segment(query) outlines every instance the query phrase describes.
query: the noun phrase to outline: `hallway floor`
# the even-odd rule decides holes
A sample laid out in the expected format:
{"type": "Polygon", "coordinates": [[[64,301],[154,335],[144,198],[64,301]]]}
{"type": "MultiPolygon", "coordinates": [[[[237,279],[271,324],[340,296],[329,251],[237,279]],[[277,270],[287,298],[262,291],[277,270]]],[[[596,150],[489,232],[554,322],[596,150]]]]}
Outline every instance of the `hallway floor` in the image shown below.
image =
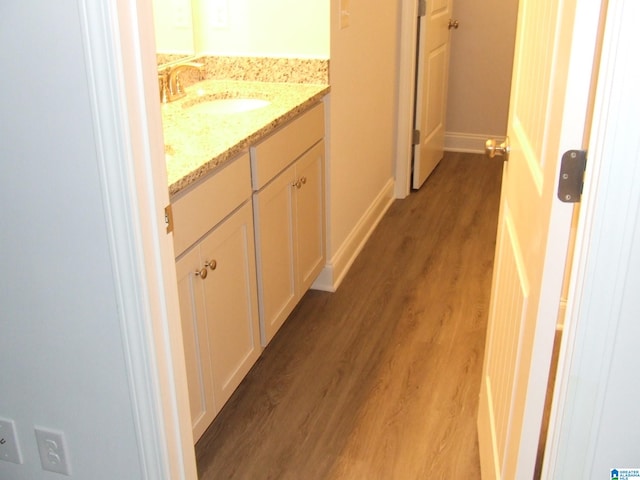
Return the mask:
{"type": "Polygon", "coordinates": [[[406,198],[393,203],[336,293],[309,291],[196,446],[200,480],[229,479],[256,480],[331,480],[358,479],[403,480],[459,478],[478,479],[480,474],[476,429],[476,416],[488,311],[502,168],[502,162],[470,154],[448,153],[423,187],[406,198]]]}

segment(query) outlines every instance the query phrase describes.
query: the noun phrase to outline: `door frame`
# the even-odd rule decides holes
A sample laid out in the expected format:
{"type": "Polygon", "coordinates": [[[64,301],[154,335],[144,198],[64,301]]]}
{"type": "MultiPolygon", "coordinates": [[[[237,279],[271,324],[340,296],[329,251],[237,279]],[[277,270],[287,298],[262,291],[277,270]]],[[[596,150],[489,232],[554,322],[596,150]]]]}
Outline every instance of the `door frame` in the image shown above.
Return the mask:
{"type": "MultiPolygon", "coordinates": [[[[640,299],[634,294],[640,287],[637,283],[638,272],[631,269],[632,241],[634,232],[640,231],[640,171],[638,167],[640,136],[638,131],[640,92],[636,82],[628,80],[630,74],[640,77],[640,69],[634,59],[640,35],[635,22],[640,9],[635,0],[602,0],[604,36],[599,64],[594,67],[597,77],[597,89],[592,124],[584,126],[591,130],[583,196],[581,201],[566,313],[551,411],[542,475],[543,479],[565,478],[569,475],[583,478],[596,473],[597,461],[619,458],[615,442],[611,442],[613,450],[598,450],[598,442],[607,393],[612,386],[612,364],[617,352],[616,332],[623,322],[635,321],[640,307],[640,299]],[[628,281],[631,273],[635,273],[636,283],[628,281]]],[[[622,412],[622,424],[629,412],[622,412]]],[[[606,468],[620,467],[626,465],[612,464],[606,468]]]]}
{"type": "Polygon", "coordinates": [[[119,0],[115,2],[78,0],[78,10],[82,27],[86,69],[99,164],[99,170],[112,263],[113,279],[118,295],[123,352],[125,356],[139,457],[144,480],[189,480],[197,478],[183,348],[172,237],[165,232],[164,209],[169,203],[159,96],[154,94],[157,88],[155,49],[151,0],[119,0]]]}
{"type": "Polygon", "coordinates": [[[411,188],[411,178],[413,151],[413,135],[415,110],[416,80],[417,67],[416,63],[418,26],[418,1],[401,1],[400,24],[398,83],[398,93],[395,174],[395,185],[394,190],[395,198],[400,199],[406,198],[410,194],[411,188]]]}

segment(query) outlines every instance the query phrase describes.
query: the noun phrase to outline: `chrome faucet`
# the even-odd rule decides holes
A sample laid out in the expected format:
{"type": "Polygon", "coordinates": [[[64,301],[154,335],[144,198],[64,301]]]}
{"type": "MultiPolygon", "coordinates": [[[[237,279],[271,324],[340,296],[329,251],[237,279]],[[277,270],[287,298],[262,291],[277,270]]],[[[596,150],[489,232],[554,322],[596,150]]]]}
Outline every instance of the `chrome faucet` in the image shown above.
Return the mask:
{"type": "Polygon", "coordinates": [[[187,62],[168,67],[162,71],[158,73],[160,93],[160,98],[162,103],[168,103],[183,97],[186,95],[180,81],[180,73],[186,70],[195,70],[200,72],[200,79],[202,79],[203,64],[194,62],[187,62]]]}

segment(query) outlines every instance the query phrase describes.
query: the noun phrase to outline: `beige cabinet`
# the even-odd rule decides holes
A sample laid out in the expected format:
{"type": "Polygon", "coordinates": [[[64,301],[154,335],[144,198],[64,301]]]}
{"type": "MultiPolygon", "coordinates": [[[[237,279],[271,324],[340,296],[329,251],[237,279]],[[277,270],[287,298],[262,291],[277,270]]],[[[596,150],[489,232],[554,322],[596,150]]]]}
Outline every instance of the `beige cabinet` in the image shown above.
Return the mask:
{"type": "Polygon", "coordinates": [[[258,358],[262,350],[290,313],[324,266],[324,105],[319,104],[275,132],[235,160],[228,162],[208,177],[198,182],[172,200],[174,231],[173,235],[190,405],[194,440],[198,440],[258,358]]]}
{"type": "Polygon", "coordinates": [[[248,156],[234,161],[243,163],[225,167],[220,178],[213,177],[177,201],[173,206],[177,245],[184,245],[191,240],[181,240],[187,230],[196,237],[205,227],[196,228],[202,216],[217,223],[179,255],[176,264],[181,318],[187,370],[187,378],[194,440],[199,439],[249,370],[261,353],[259,330],[253,219],[249,182],[248,156]],[[246,198],[239,206],[235,205],[242,197],[216,212],[211,212],[229,199],[217,201],[216,197],[223,189],[244,190],[246,198]],[[215,208],[208,209],[201,198],[211,196],[215,208]],[[227,184],[236,177],[242,179],[240,184],[227,184]]]}
{"type": "Polygon", "coordinates": [[[256,249],[261,337],[264,346],[270,341],[323,268],[325,260],[324,235],[324,144],[322,140],[324,128],[322,105],[319,105],[252,149],[252,172],[255,190],[253,198],[256,238],[256,249]],[[262,175],[264,164],[272,175],[262,175]],[[272,168],[274,164],[285,165],[281,170],[272,168]],[[273,148],[274,143],[281,148],[273,148]]]}

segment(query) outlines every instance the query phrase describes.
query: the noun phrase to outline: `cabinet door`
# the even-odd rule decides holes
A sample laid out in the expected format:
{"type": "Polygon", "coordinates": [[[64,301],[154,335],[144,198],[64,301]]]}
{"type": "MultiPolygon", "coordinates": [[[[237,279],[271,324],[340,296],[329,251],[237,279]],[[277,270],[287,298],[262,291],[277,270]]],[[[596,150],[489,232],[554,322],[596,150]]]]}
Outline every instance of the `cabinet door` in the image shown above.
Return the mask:
{"type": "Polygon", "coordinates": [[[293,166],[288,168],[260,191],[254,194],[254,211],[256,230],[256,253],[259,266],[258,285],[262,338],[263,346],[268,343],[297,303],[294,263],[295,252],[294,247],[293,214],[293,195],[295,171],[293,166]]]}
{"type": "Polygon", "coordinates": [[[194,273],[202,268],[199,251],[197,247],[184,255],[176,264],[181,321],[182,332],[187,373],[187,381],[194,441],[198,439],[213,420],[217,412],[214,404],[213,383],[208,336],[207,321],[205,307],[205,298],[204,281],[194,273]]]}
{"type": "Polygon", "coordinates": [[[251,204],[249,201],[202,240],[200,244],[201,259],[208,269],[208,275],[203,281],[211,364],[213,369],[214,395],[216,411],[220,410],[255,362],[261,352],[257,298],[253,221],[251,204]]]}
{"type": "Polygon", "coordinates": [[[323,192],[324,144],[319,142],[296,162],[296,184],[301,187],[296,189],[295,196],[296,217],[295,228],[297,235],[297,265],[299,293],[301,297],[307,291],[322,269],[325,263],[324,232],[324,197],[323,192]]]}

